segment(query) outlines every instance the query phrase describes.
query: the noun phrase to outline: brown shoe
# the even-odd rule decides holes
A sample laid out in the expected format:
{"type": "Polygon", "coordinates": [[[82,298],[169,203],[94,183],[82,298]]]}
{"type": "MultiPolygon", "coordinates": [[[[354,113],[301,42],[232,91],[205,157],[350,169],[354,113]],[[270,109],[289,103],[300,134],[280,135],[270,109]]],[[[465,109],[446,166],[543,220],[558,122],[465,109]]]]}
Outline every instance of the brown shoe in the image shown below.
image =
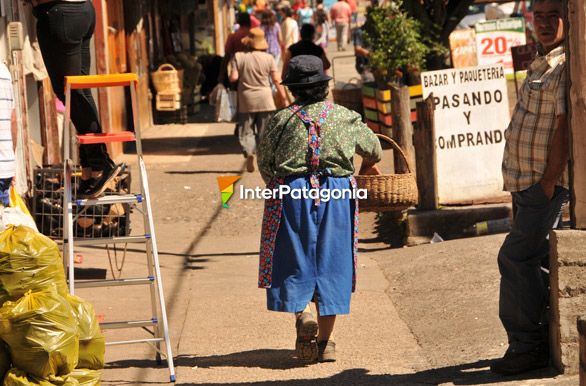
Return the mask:
{"type": "Polygon", "coordinates": [[[246,163],[246,167],[247,171],[251,173],[255,171],[254,159],[254,155],[250,154],[247,156],[246,163]]]}
{"type": "Polygon", "coordinates": [[[318,356],[317,337],[318,325],[310,312],[303,312],[296,322],[297,339],[295,347],[297,358],[304,361],[313,362],[317,360],[318,356]]]}
{"type": "Polygon", "coordinates": [[[321,341],[317,343],[318,347],[318,362],[336,362],[335,351],[335,343],[330,340],[326,341],[321,341]]]}

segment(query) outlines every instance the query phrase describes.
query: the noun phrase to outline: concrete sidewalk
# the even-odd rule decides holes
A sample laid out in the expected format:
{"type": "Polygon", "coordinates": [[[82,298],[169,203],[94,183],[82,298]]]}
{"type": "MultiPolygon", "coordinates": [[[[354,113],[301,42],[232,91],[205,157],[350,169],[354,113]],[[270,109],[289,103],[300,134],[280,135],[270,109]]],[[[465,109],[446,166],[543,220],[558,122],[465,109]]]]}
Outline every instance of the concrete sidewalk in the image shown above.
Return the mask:
{"type": "MultiPolygon", "coordinates": [[[[362,214],[358,288],[353,298],[351,315],[339,318],[335,332],[339,361],[330,364],[302,365],[293,358],[294,324],[292,315],[266,311],[264,290],[257,289],[258,246],[262,209],[261,201],[241,201],[235,194],[228,209],[222,209],[216,179],[218,175],[243,175],[239,184],[249,187],[263,185],[259,174],[242,173],[244,162],[230,124],[153,127],[145,132],[143,141],[149,172],[157,234],[179,385],[397,385],[450,384],[459,385],[492,384],[532,385],[577,384],[577,378],[554,377],[550,370],[529,375],[534,380],[514,380],[492,376],[488,370],[489,359],[500,356],[504,350],[504,335],[496,314],[498,276],[495,257],[503,236],[494,236],[393,250],[378,242],[374,230],[375,215],[362,214]]],[[[142,345],[107,347],[107,366],[103,373],[103,385],[140,385],[163,384],[169,380],[167,368],[156,365],[152,348],[142,345]]],[[[106,321],[149,318],[148,292],[138,287],[80,290],[78,294],[90,301],[106,321]]],[[[146,269],[142,246],[130,245],[123,272],[126,277],[140,276],[146,269]]],[[[79,249],[85,260],[78,268],[99,268],[111,275],[106,253],[99,249],[79,249]]],[[[108,341],[146,336],[134,330],[105,331],[108,341]]],[[[132,216],[132,231],[141,231],[139,212],[132,216]]],[[[126,155],[124,159],[136,169],[134,157],[126,155]]]]}

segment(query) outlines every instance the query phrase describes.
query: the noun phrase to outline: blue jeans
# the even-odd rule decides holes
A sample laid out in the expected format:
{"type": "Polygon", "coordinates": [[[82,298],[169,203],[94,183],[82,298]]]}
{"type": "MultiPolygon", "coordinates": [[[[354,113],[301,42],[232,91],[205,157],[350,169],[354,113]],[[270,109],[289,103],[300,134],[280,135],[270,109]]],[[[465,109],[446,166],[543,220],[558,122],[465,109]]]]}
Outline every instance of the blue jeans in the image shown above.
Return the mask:
{"type": "Polygon", "coordinates": [[[506,238],[499,252],[498,263],[501,276],[500,291],[499,316],[508,336],[510,352],[526,352],[548,344],[548,320],[547,309],[549,301],[549,277],[541,268],[549,268],[549,244],[548,235],[552,228],[556,227],[560,219],[562,205],[570,199],[568,190],[560,186],[556,186],[553,198],[549,201],[540,184],[536,184],[523,191],[512,193],[513,202],[517,209],[514,219],[512,230],[506,238]]]}

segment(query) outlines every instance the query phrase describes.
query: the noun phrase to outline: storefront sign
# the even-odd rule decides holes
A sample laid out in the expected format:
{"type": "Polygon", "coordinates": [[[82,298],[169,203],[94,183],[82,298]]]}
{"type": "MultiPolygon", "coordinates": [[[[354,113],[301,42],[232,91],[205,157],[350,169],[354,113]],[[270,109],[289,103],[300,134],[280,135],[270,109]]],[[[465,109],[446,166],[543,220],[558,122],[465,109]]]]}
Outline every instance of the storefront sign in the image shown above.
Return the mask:
{"type": "Polygon", "coordinates": [[[526,39],[524,18],[509,18],[507,19],[499,19],[482,22],[477,23],[475,27],[478,59],[478,65],[482,65],[499,63],[503,63],[506,73],[513,73],[513,64],[512,60],[511,47],[526,44],[526,39]]]}
{"type": "Polygon", "coordinates": [[[476,34],[474,29],[464,29],[462,30],[456,30],[451,33],[449,38],[452,62],[452,66],[455,68],[459,68],[477,66],[476,34]]]}
{"type": "Polygon", "coordinates": [[[423,98],[433,93],[435,108],[435,123],[439,201],[443,204],[447,204],[489,201],[506,195],[502,190],[503,186],[501,170],[501,165],[505,141],[504,132],[509,122],[509,110],[505,72],[502,64],[426,72],[422,73],[423,98]]]}
{"type": "Polygon", "coordinates": [[[511,48],[513,63],[513,67],[515,72],[519,71],[523,71],[528,69],[530,65],[536,57],[537,53],[537,46],[534,44],[530,44],[526,45],[516,46],[511,48]]]}

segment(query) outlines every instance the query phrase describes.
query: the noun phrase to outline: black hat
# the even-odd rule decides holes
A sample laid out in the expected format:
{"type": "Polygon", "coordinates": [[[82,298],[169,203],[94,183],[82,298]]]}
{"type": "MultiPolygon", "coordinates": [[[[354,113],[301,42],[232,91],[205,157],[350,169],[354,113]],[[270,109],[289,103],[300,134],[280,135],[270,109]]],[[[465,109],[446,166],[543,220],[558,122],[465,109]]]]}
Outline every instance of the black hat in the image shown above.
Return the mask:
{"type": "Polygon", "coordinates": [[[287,75],[281,84],[288,86],[306,86],[326,82],[332,79],[331,77],[327,76],[324,72],[322,59],[313,55],[300,55],[294,57],[289,61],[287,75]]]}

